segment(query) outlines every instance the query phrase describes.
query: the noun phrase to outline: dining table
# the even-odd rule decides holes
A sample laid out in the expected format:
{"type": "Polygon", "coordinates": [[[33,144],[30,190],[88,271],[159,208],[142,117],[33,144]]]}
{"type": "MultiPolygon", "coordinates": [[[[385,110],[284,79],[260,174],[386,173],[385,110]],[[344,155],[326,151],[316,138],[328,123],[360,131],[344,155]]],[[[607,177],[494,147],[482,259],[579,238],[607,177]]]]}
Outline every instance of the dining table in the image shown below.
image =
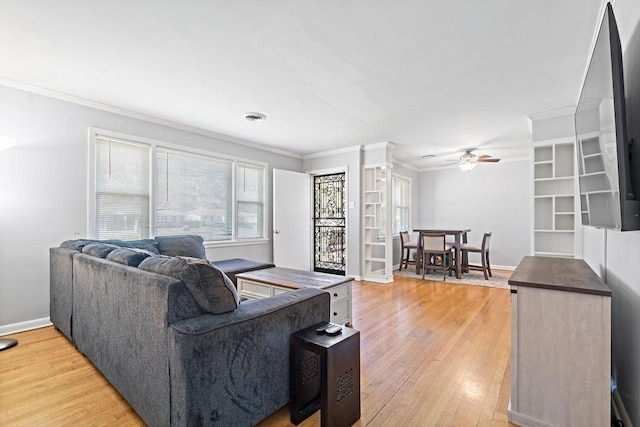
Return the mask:
{"type": "Polygon", "coordinates": [[[461,280],[463,262],[461,262],[461,243],[467,243],[467,233],[471,231],[470,229],[458,228],[460,229],[415,229],[412,231],[419,234],[416,262],[416,274],[420,273],[422,256],[423,253],[422,248],[422,234],[443,234],[454,237],[454,246],[456,265],[456,278],[461,280]]]}

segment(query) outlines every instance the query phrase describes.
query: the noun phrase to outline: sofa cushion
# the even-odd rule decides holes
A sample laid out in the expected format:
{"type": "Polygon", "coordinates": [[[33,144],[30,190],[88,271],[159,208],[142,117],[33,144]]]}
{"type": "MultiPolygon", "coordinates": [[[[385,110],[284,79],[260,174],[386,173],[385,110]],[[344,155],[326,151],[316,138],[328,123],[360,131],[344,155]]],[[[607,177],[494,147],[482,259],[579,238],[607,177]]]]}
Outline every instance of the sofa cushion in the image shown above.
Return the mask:
{"type": "Polygon", "coordinates": [[[156,255],[154,253],[143,249],[133,248],[118,248],[109,253],[105,259],[116,262],[124,265],[137,267],[145,258],[156,255]]]}
{"type": "Polygon", "coordinates": [[[102,240],[80,239],[76,239],[74,240],[68,240],[61,243],[59,247],[63,248],[74,249],[74,250],[81,251],[87,244],[94,243],[104,243],[126,248],[136,248],[143,249],[157,255],[160,254],[158,245],[155,239],[143,239],[130,241],[118,240],[102,240]]]}
{"type": "Polygon", "coordinates": [[[84,239],[75,239],[73,240],[68,240],[61,243],[60,246],[61,248],[74,249],[72,250],[82,251],[82,250],[87,244],[95,242],[95,241],[84,239]]]}
{"type": "Polygon", "coordinates": [[[94,243],[89,243],[82,248],[82,253],[93,256],[101,258],[105,258],[113,251],[119,248],[118,246],[110,244],[93,242],[94,243]]]}
{"type": "Polygon", "coordinates": [[[220,314],[235,310],[240,305],[240,298],[231,280],[220,270],[206,260],[192,257],[172,257],[161,255],[147,258],[140,263],[138,267],[143,270],[159,274],[175,277],[183,282],[201,309],[209,313],[220,314]]]}
{"type": "Polygon", "coordinates": [[[204,246],[204,239],[198,235],[175,235],[171,236],[156,236],[155,239],[158,245],[160,255],[190,257],[206,259],[206,252],[204,246]]]}
{"type": "Polygon", "coordinates": [[[116,241],[108,241],[105,243],[111,243],[124,248],[128,248],[141,249],[150,252],[155,255],[159,255],[160,253],[158,245],[155,239],[139,239],[141,240],[123,241],[122,240],[116,241]]]}

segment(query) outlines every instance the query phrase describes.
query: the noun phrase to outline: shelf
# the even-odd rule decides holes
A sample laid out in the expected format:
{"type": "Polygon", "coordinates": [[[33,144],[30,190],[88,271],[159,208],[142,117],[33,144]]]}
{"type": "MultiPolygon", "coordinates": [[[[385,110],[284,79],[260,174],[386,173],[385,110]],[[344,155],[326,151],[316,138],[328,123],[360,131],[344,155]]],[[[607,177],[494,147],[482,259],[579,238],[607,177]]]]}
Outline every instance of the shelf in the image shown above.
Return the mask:
{"type": "Polygon", "coordinates": [[[618,191],[606,190],[599,190],[595,191],[591,191],[582,193],[581,195],[585,195],[602,194],[615,194],[619,193],[618,191]]]}
{"type": "Polygon", "coordinates": [[[597,171],[599,172],[595,172],[580,174],[579,176],[580,178],[584,177],[588,177],[602,175],[606,175],[606,172],[604,171],[597,171]]]}
{"type": "Polygon", "coordinates": [[[540,163],[546,161],[553,161],[553,146],[544,146],[540,147],[534,147],[534,163],[540,163]]]}
{"type": "MultiPolygon", "coordinates": [[[[558,140],[550,141],[545,145],[535,145],[533,149],[533,212],[532,253],[552,256],[573,257],[575,249],[575,234],[576,214],[576,209],[575,144],[570,137],[558,140]]],[[[597,159],[595,155],[588,171],[595,171],[597,164],[597,159]]]]}
{"type": "Polygon", "coordinates": [[[574,187],[574,177],[568,178],[557,178],[551,179],[535,180],[534,185],[534,196],[555,196],[562,195],[573,196],[575,188],[574,187]]]}
{"type": "Polygon", "coordinates": [[[548,229],[534,229],[534,232],[539,233],[574,233],[574,230],[566,230],[548,229]]]}
{"type": "Polygon", "coordinates": [[[573,197],[573,194],[557,194],[553,195],[535,195],[534,198],[536,199],[540,199],[558,197],[573,197]]]}
{"type": "Polygon", "coordinates": [[[533,180],[537,182],[543,181],[542,182],[554,181],[569,180],[573,180],[574,178],[573,176],[569,177],[564,176],[560,177],[542,178],[537,178],[533,180]]]}
{"type": "Polygon", "coordinates": [[[574,254],[573,253],[555,252],[547,252],[537,251],[533,253],[537,256],[544,256],[561,257],[574,258],[574,254]]]}
{"type": "Polygon", "coordinates": [[[391,177],[390,170],[383,166],[366,167],[362,168],[364,189],[364,216],[365,220],[363,226],[363,277],[376,277],[380,279],[387,279],[392,276],[391,268],[392,262],[391,216],[391,210],[385,208],[390,201],[391,177]]]}

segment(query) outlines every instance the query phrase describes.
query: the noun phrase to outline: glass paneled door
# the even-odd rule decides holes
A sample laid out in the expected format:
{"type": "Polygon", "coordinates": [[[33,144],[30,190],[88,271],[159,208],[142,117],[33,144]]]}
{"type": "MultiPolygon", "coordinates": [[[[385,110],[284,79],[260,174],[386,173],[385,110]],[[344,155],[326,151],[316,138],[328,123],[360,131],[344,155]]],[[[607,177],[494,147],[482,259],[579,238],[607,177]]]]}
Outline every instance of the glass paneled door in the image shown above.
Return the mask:
{"type": "Polygon", "coordinates": [[[345,186],[345,173],[314,176],[314,271],[342,275],[346,275],[346,209],[345,186]]]}

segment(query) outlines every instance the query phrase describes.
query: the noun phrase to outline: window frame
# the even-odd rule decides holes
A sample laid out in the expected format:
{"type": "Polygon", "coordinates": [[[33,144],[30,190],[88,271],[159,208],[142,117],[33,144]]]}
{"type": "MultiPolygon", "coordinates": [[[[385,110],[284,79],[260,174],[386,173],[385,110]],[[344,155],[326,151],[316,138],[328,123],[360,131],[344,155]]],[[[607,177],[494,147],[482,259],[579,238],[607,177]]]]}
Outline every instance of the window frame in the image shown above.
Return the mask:
{"type": "Polygon", "coordinates": [[[89,133],[88,162],[89,166],[88,171],[87,236],[93,238],[96,234],[96,224],[97,164],[96,149],[97,139],[106,139],[134,145],[148,146],[150,150],[149,181],[150,190],[149,205],[150,237],[157,235],[156,213],[157,209],[157,150],[161,149],[228,162],[232,163],[231,182],[231,195],[232,231],[230,240],[211,241],[205,241],[205,247],[239,246],[244,245],[263,244],[269,242],[267,234],[268,206],[268,163],[217,153],[162,141],[155,140],[93,127],[89,127],[89,133]],[[237,170],[239,163],[262,169],[263,198],[262,209],[262,237],[239,239],[237,227],[238,204],[237,189],[237,170]]]}
{"type": "Polygon", "coordinates": [[[412,208],[412,179],[408,177],[397,174],[392,174],[392,216],[393,214],[392,223],[392,233],[395,237],[399,236],[399,231],[407,231],[411,233],[412,229],[412,214],[411,216],[412,208]],[[398,180],[405,181],[407,185],[407,197],[408,205],[406,206],[396,204],[396,181],[398,180]],[[396,221],[396,210],[400,207],[407,210],[408,216],[407,230],[401,230],[399,226],[396,221]]]}

